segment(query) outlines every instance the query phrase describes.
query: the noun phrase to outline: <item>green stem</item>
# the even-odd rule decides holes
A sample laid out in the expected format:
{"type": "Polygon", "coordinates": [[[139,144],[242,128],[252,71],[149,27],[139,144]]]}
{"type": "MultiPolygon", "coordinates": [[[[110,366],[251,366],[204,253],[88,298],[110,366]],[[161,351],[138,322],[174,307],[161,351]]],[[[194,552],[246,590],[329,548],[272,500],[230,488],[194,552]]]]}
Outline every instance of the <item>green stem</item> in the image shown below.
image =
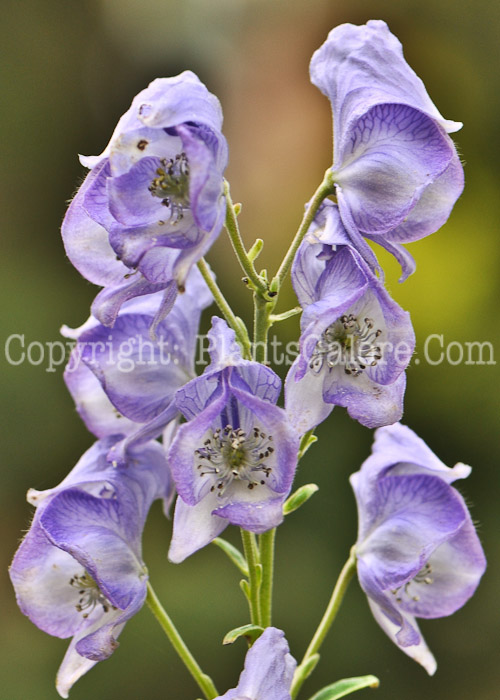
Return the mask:
{"type": "Polygon", "coordinates": [[[261,626],[260,590],[262,574],[262,570],[259,558],[259,554],[254,533],[241,529],[241,534],[245,557],[248,565],[249,573],[249,603],[251,622],[252,624],[261,626]]]}
{"type": "Polygon", "coordinates": [[[253,359],[257,362],[267,364],[267,343],[268,333],[270,326],[270,315],[275,303],[267,301],[257,293],[254,293],[254,336],[253,359]]]}
{"type": "Polygon", "coordinates": [[[281,264],[279,269],[270,285],[272,289],[276,288],[280,288],[288,272],[297,251],[313,220],[321,204],[326,197],[334,193],[334,183],[332,179],[331,171],[329,168],[325,174],[324,179],[314,194],[307,208],[299,228],[281,264]]]}
{"type": "Polygon", "coordinates": [[[319,649],[327,634],[334,620],[339,609],[348,586],[356,570],[356,564],[355,547],[350,550],[350,555],[343,568],[337,580],[329,602],[322,619],[313,637],[299,666],[296,668],[291,688],[291,696],[292,700],[296,697],[301,687],[307,676],[304,672],[311,658],[318,653],[319,649]]]}
{"type": "Polygon", "coordinates": [[[148,582],[146,603],[158,621],[176,651],[198,685],[207,700],[212,700],[219,695],[210,677],[203,672],[187,647],[185,643],[158,599],[151,585],[148,582]]]}
{"type": "Polygon", "coordinates": [[[225,181],[226,211],[225,226],[237,258],[248,280],[256,291],[264,295],[267,291],[267,285],[257,273],[253,263],[249,257],[240,234],[237,218],[232,200],[230,195],[229,182],[225,181]]]}
{"type": "Polygon", "coordinates": [[[249,338],[243,323],[240,319],[236,317],[229,304],[225,298],[210,272],[209,268],[204,258],[198,261],[198,267],[218,306],[229,326],[235,331],[236,337],[242,348],[243,354],[245,358],[250,359],[251,355],[251,350],[249,338]]]}
{"type": "Polygon", "coordinates": [[[262,569],[262,581],[260,594],[262,626],[265,628],[271,626],[272,616],[272,599],[273,585],[274,563],[274,552],[276,527],[260,535],[259,539],[262,569]]]}

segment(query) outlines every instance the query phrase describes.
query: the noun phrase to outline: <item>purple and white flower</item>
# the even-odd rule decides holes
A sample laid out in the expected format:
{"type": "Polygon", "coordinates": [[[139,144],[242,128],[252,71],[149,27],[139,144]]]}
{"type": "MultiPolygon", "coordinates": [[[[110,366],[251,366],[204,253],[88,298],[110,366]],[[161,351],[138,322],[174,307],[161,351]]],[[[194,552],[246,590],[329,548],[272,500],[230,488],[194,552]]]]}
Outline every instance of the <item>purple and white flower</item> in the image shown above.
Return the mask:
{"type": "Polygon", "coordinates": [[[403,267],[403,279],[414,271],[414,260],[400,244],[416,240],[434,232],[444,224],[463,188],[463,170],[454,145],[448,134],[459,130],[463,124],[444,119],[430,99],[422,82],[405,61],[400,43],[382,20],[371,20],[365,25],[343,24],[333,29],[325,42],[313,55],[310,68],[311,81],[328,97],[332,105],[335,137],[332,173],[341,217],[352,241],[371,265],[377,267],[375,256],[363,238],[375,241],[394,254],[403,267]]]}
{"type": "Polygon", "coordinates": [[[256,362],[243,360],[233,332],[221,319],[215,317],[209,334],[212,361],[203,374],[182,387],[176,394],[176,404],[188,421],[179,427],[169,452],[169,463],[179,496],[176,503],[172,540],[168,556],[172,562],[179,562],[213,540],[229,523],[259,534],[280,524],[283,518],[282,506],[291,486],[297,462],[298,438],[283,409],[276,406],[281,384],[279,377],[269,368],[256,362]]]}
{"type": "Polygon", "coordinates": [[[179,415],[174,400],[175,391],[195,376],[195,354],[199,322],[202,309],[211,303],[212,297],[198,270],[193,269],[189,276],[189,285],[185,293],[179,296],[168,316],[158,324],[154,321],[159,295],[149,295],[127,302],[120,311],[112,328],[105,327],[91,317],[81,328],[73,331],[64,327],[63,332],[77,341],[65,373],[65,379],[80,414],[89,429],[98,437],[119,433],[126,436],[124,440],[114,445],[111,454],[114,460],[121,462],[125,460],[125,452],[131,444],[145,441],[158,436],[169,422],[179,415]]]}
{"type": "Polygon", "coordinates": [[[62,234],[68,257],[85,278],[104,288],[93,303],[93,314],[105,325],[112,326],[122,303],[134,297],[163,290],[163,296],[157,312],[159,320],[169,312],[179,288],[184,288],[189,269],[204,255],[220,232],[225,217],[225,206],[223,173],[227,163],[227,144],[221,132],[222,114],[219,102],[191,71],[186,71],[176,77],[157,79],[135,97],[130,108],[121,118],[105,151],[99,157],[81,157],[82,164],[91,170],[72,202],[63,223],[62,234]]]}
{"type": "Polygon", "coordinates": [[[56,684],[59,694],[65,698],[73,684],[99,661],[108,658],[118,645],[116,640],[124,625],[143,605],[147,590],[147,570],[142,560],[141,547],[142,530],[151,504],[155,499],[163,499],[167,509],[172,496],[172,482],[162,446],[153,441],[133,451],[125,468],[115,468],[109,465],[106,456],[115,438],[106,438],[97,442],[86,452],[73,470],[58,487],[42,492],[29,490],[28,499],[37,509],[30,529],[16,553],[10,571],[19,606],[36,626],[54,636],[72,639],[58,672],[56,684]]]}
{"type": "Polygon", "coordinates": [[[240,676],[237,687],[228,691],[215,700],[240,700],[244,699],[261,700],[290,700],[291,696],[290,691],[296,662],[289,652],[288,644],[282,631],[273,627],[268,627],[256,641],[247,653],[243,670],[240,676]]]}
{"type": "Polygon", "coordinates": [[[405,371],[414,349],[415,339],[409,315],[390,298],[383,285],[352,246],[343,225],[336,205],[327,201],[320,210],[313,225],[298,251],[292,267],[292,281],[300,304],[304,309],[301,320],[300,354],[291,367],[285,385],[286,412],[301,435],[328,417],[334,405],[345,406],[351,416],[364,425],[371,428],[393,423],[402,417],[405,382],[405,371]]]}
{"type": "Polygon", "coordinates": [[[359,527],[356,549],[358,577],[375,618],[387,635],[409,656],[418,662],[432,675],[436,669],[436,662],[418,628],[416,618],[435,618],[450,615],[464,605],[474,593],[486,566],[484,554],[463,497],[451,484],[454,480],[467,477],[471,468],[459,463],[452,469],[446,467],[412,431],[404,426],[397,424],[377,430],[372,454],[350,480],[357,500],[359,527]]]}

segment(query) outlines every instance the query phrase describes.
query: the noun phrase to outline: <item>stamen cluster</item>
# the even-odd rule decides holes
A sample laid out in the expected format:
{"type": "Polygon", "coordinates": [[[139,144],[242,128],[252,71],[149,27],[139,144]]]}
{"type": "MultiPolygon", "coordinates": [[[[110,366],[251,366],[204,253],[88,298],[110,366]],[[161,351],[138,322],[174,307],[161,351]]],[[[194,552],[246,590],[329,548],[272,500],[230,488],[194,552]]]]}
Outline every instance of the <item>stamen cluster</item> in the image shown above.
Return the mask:
{"type": "Polygon", "coordinates": [[[347,375],[358,376],[369,366],[375,366],[382,357],[381,347],[375,343],[383,331],[381,329],[373,330],[374,326],[373,320],[367,317],[361,325],[356,316],[351,314],[342,316],[324,331],[313,352],[309,366],[316,374],[321,371],[325,363],[329,370],[340,365],[344,365],[344,371],[347,375]]]}
{"type": "Polygon", "coordinates": [[[270,458],[274,451],[272,444],[273,438],[256,427],[248,434],[240,428],[235,429],[230,425],[226,425],[223,429],[217,428],[210,437],[205,440],[203,447],[196,450],[195,455],[200,462],[197,466],[201,477],[209,475],[215,479],[210,491],[216,491],[221,497],[234,480],[246,481],[249,491],[259,485],[264,485],[272,470],[264,461],[270,458]],[[254,478],[259,477],[259,472],[267,478],[254,478]]]}

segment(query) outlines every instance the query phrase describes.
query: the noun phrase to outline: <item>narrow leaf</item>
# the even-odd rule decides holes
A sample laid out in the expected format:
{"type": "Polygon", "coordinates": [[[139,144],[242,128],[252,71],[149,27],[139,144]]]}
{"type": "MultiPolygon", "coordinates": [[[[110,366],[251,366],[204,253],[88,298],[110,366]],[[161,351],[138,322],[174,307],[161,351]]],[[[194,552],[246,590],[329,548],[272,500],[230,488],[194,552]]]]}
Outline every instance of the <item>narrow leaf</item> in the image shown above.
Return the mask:
{"type": "Polygon", "coordinates": [[[248,624],[229,631],[225,636],[223,640],[223,645],[232,644],[240,637],[245,637],[250,646],[264,631],[262,627],[250,624],[248,624]]]}
{"type": "Polygon", "coordinates": [[[313,434],[315,429],[314,428],[309,431],[305,433],[301,439],[298,458],[300,461],[305,454],[312,445],[319,439],[313,434]]]}
{"type": "Polygon", "coordinates": [[[324,688],[309,699],[312,700],[337,700],[357,691],[366,688],[377,688],[379,685],[379,681],[373,674],[361,677],[356,677],[340,680],[324,688]]]}
{"type": "Polygon", "coordinates": [[[248,582],[246,579],[242,579],[239,584],[241,589],[243,592],[248,601],[250,601],[250,587],[248,582]]]}
{"type": "Polygon", "coordinates": [[[249,576],[248,566],[244,557],[240,551],[226,540],[222,538],[218,537],[211,541],[220,548],[238,568],[243,575],[247,577],[249,576]]]}
{"type": "Polygon", "coordinates": [[[288,515],[296,510],[306,502],[313,494],[319,490],[319,488],[316,484],[312,483],[300,487],[286,500],[283,506],[283,511],[284,515],[288,515]]]}
{"type": "Polygon", "coordinates": [[[262,250],[264,243],[265,242],[261,239],[256,239],[256,240],[248,252],[248,257],[253,263],[258,256],[262,250]]]}
{"type": "Polygon", "coordinates": [[[320,659],[320,654],[314,654],[303,664],[299,667],[300,671],[300,675],[304,680],[308,678],[314,670],[318,663],[320,659]]]}

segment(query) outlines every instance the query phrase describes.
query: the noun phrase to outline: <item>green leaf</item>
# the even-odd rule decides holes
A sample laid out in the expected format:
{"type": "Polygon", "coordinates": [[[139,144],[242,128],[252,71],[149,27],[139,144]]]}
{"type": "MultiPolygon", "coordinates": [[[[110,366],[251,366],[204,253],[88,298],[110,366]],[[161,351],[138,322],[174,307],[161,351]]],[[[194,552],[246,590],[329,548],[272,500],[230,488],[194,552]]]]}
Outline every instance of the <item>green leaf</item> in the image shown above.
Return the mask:
{"type": "Polygon", "coordinates": [[[256,240],[248,252],[248,257],[252,262],[255,261],[258,256],[262,250],[264,245],[264,241],[261,239],[256,239],[256,240]]]}
{"type": "Polygon", "coordinates": [[[316,484],[312,483],[300,487],[286,500],[283,506],[283,511],[284,515],[288,515],[296,510],[306,502],[313,494],[319,490],[319,488],[316,484]]]}
{"type": "Polygon", "coordinates": [[[248,601],[250,601],[251,594],[250,591],[250,586],[247,580],[246,579],[242,579],[239,584],[241,589],[243,592],[248,601]]]}
{"type": "Polygon", "coordinates": [[[300,675],[303,680],[307,679],[311,674],[314,670],[318,663],[320,659],[320,655],[316,653],[309,658],[305,663],[306,664],[301,664],[300,669],[300,675]]]}
{"type": "Polygon", "coordinates": [[[218,537],[211,541],[220,548],[237,567],[244,576],[249,577],[249,572],[247,563],[241,552],[235,547],[223,538],[218,537]]]}
{"type": "Polygon", "coordinates": [[[298,459],[300,460],[305,454],[308,450],[318,439],[314,434],[314,428],[304,434],[302,438],[300,443],[298,459]]]}
{"type": "Polygon", "coordinates": [[[377,688],[379,685],[379,681],[373,674],[361,677],[356,677],[340,680],[324,688],[309,699],[312,700],[336,700],[359,690],[366,688],[377,688]]]}
{"type": "Polygon", "coordinates": [[[233,629],[226,634],[223,640],[223,645],[232,644],[239,638],[243,636],[247,639],[248,643],[251,644],[264,632],[264,628],[252,624],[249,624],[233,629]]]}

